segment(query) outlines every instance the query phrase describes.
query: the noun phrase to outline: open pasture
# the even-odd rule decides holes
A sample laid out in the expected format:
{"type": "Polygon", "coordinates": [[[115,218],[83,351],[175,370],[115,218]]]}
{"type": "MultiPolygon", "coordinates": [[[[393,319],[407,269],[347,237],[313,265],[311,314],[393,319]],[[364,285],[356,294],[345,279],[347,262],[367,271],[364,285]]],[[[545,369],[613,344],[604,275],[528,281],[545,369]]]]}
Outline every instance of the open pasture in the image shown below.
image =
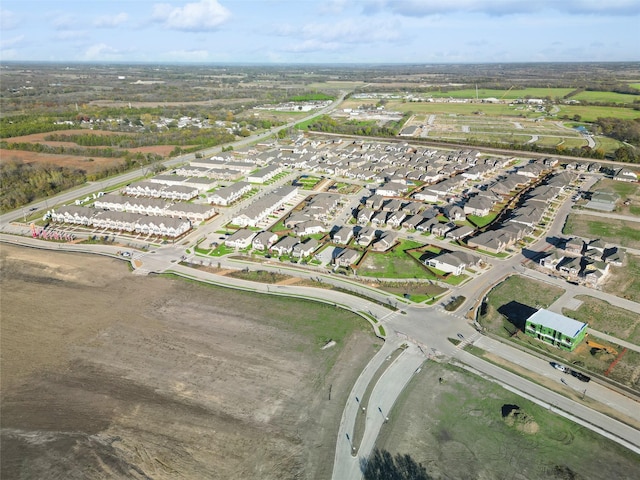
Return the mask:
{"type": "Polygon", "coordinates": [[[571,97],[572,100],[577,100],[583,102],[599,102],[608,103],[631,104],[635,102],[640,102],[640,94],[638,95],[625,94],[613,92],[601,91],[584,91],[571,97]]]}
{"type": "Polygon", "coordinates": [[[571,88],[525,88],[521,89],[517,88],[497,89],[478,88],[477,93],[475,88],[468,89],[446,91],[446,90],[430,92],[424,95],[436,98],[469,98],[476,99],[495,98],[505,100],[512,100],[521,99],[526,97],[533,98],[544,98],[549,97],[554,98],[558,97],[561,98],[575,90],[571,88]]]}

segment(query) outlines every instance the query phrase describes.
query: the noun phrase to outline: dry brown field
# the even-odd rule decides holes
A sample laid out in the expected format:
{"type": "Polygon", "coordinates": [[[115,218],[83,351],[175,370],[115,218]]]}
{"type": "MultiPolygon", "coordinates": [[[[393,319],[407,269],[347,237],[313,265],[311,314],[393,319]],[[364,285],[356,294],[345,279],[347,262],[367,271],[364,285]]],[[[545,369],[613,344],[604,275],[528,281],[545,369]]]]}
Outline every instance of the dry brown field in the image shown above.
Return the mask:
{"type": "Polygon", "coordinates": [[[82,170],[89,174],[101,171],[111,166],[123,164],[124,160],[120,158],[92,157],[93,161],[89,161],[87,157],[72,155],[62,155],[48,154],[25,151],[0,149],[0,160],[5,161],[15,159],[24,163],[33,163],[46,164],[82,170]]]}
{"type": "Polygon", "coordinates": [[[358,374],[380,345],[364,321],[334,307],[269,297],[204,286],[172,278],[133,276],[122,262],[113,259],[20,248],[1,245],[0,350],[2,365],[0,407],[2,460],[0,478],[95,479],[176,478],[241,479],[326,479],[331,475],[337,431],[346,397],[358,374]],[[306,333],[305,325],[327,315],[326,309],[353,325],[338,346],[323,351],[314,335],[306,333]]]}

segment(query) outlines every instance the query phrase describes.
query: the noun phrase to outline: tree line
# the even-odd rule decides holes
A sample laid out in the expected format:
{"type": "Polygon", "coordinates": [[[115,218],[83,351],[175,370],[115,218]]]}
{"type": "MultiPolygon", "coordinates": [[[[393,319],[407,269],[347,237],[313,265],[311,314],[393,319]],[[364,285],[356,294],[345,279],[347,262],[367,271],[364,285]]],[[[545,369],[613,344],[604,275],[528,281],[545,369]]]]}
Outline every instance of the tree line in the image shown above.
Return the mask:
{"type": "Polygon", "coordinates": [[[3,161],[0,165],[0,211],[5,212],[25,205],[38,198],[50,196],[86,182],[86,175],[82,170],[43,164],[26,164],[17,159],[10,158],[3,161]]]}
{"type": "Polygon", "coordinates": [[[390,121],[381,126],[374,122],[350,121],[344,122],[340,122],[328,115],[321,115],[308,125],[308,130],[349,135],[366,136],[392,137],[398,134],[402,126],[412,115],[412,112],[406,112],[400,120],[396,121],[390,121]]]}

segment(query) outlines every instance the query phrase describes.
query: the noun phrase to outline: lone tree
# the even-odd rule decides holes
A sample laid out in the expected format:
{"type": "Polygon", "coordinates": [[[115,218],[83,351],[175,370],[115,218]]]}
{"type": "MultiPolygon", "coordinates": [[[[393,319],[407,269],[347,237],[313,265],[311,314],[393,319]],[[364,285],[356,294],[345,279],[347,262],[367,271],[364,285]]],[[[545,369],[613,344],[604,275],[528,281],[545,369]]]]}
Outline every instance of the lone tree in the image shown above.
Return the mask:
{"type": "Polygon", "coordinates": [[[376,449],[363,466],[363,472],[364,480],[432,480],[423,466],[415,461],[408,455],[397,454],[394,458],[389,451],[376,449]]]}

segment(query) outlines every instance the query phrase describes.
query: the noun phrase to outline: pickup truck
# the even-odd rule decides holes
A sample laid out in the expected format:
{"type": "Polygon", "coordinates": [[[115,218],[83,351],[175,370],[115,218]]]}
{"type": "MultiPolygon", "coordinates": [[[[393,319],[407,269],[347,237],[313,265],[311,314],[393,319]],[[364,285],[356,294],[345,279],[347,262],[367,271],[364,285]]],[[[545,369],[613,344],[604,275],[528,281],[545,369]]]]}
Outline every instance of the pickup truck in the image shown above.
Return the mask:
{"type": "Polygon", "coordinates": [[[563,365],[560,364],[555,362],[550,362],[550,365],[556,369],[564,373],[569,373],[569,369],[563,365]]]}

